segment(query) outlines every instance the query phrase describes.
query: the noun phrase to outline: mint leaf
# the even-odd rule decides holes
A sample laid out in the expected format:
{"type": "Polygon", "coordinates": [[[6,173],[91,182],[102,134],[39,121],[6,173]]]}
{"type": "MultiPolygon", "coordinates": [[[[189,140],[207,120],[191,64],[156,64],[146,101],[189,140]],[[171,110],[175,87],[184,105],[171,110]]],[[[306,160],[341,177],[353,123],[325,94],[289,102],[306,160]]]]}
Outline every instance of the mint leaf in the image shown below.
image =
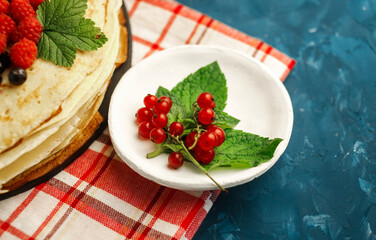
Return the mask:
{"type": "Polygon", "coordinates": [[[162,96],[169,96],[173,103],[171,108],[168,114],[167,113],[168,121],[168,125],[175,121],[180,121],[180,123],[182,119],[189,118],[189,117],[186,112],[184,106],[179,98],[174,94],[167,89],[163,87],[160,86],[157,91],[156,96],[158,98],[162,96]]]}
{"type": "Polygon", "coordinates": [[[103,34],[99,28],[95,27],[95,23],[89,19],[85,19],[84,16],[87,6],[87,0],[52,0],[48,1],[44,1],[39,7],[37,11],[37,17],[43,27],[43,32],[37,46],[38,48],[38,57],[46,60],[51,61],[60,66],[69,67],[73,65],[77,50],[87,51],[96,50],[101,47],[108,41],[107,37],[103,34]]]}
{"type": "Polygon", "coordinates": [[[275,150],[279,144],[283,140],[278,138],[274,139],[265,138],[254,134],[244,132],[240,130],[226,129],[225,131],[226,135],[226,139],[222,145],[218,147],[215,151],[216,154],[214,159],[211,163],[207,165],[202,165],[207,171],[216,167],[228,167],[239,168],[254,167],[260,164],[269,160],[273,157],[275,150]]]}
{"type": "Polygon", "coordinates": [[[210,92],[214,97],[216,104],[215,111],[221,111],[225,108],[227,97],[227,92],[226,81],[225,77],[221,71],[219,66],[217,62],[212,63],[199,69],[195,73],[191,74],[170,91],[182,100],[181,101],[184,106],[186,112],[192,114],[192,103],[196,102],[199,95],[203,92],[210,92]]]}
{"type": "Polygon", "coordinates": [[[231,116],[224,112],[220,111],[215,111],[215,122],[214,120],[213,124],[217,125],[223,129],[229,128],[233,128],[241,121],[231,116]]]}
{"type": "Polygon", "coordinates": [[[37,11],[37,15],[38,19],[44,28],[49,28],[54,25],[59,23],[59,21],[64,22],[69,24],[69,21],[65,21],[63,20],[69,18],[70,20],[79,18],[83,18],[87,7],[87,0],[51,0],[49,1],[45,1],[38,7],[37,11]]]}

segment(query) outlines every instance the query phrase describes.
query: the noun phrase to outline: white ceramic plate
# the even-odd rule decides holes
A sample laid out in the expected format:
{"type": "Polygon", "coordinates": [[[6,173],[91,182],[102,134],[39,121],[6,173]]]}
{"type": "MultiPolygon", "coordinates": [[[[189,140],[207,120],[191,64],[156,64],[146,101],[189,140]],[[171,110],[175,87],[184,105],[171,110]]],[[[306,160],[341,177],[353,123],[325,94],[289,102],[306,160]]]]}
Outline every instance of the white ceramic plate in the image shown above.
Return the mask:
{"type": "Polygon", "coordinates": [[[156,146],[151,141],[141,140],[138,136],[135,120],[135,114],[139,108],[143,107],[143,98],[150,93],[154,95],[160,85],[170,89],[191,73],[208,64],[217,61],[227,80],[228,98],[225,112],[241,120],[236,128],[266,137],[284,139],[277,148],[272,159],[254,168],[240,169],[220,168],[214,169],[209,172],[216,181],[227,188],[248,182],[264,173],[273,166],[287,147],[292,132],[293,120],[293,110],[289,95],[282,83],[260,62],[240,52],[221,47],[188,45],[183,47],[172,48],[153,55],[142,61],[127,71],[118,84],[112,96],[109,109],[109,128],[112,142],[117,153],[131,168],[143,176],[160,184],[173,188],[184,190],[203,190],[216,189],[216,185],[195,166],[191,163],[185,162],[182,167],[177,170],[167,168],[167,153],[152,159],[147,159],[146,154],[155,150],[156,146]]]}

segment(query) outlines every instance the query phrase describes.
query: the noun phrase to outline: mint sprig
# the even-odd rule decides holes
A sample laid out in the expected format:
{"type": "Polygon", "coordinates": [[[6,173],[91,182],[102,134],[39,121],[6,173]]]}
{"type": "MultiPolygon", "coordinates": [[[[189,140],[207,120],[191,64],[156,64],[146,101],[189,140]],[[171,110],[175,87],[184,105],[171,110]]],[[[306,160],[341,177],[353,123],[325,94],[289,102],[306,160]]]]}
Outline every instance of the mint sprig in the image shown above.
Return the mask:
{"type": "Polygon", "coordinates": [[[167,134],[167,138],[164,143],[158,144],[158,148],[153,152],[147,154],[147,158],[153,158],[163,153],[178,152],[182,154],[185,160],[189,161],[195,165],[206,175],[223,191],[228,191],[209,175],[208,171],[214,168],[221,167],[241,168],[254,167],[271,159],[277,147],[282,140],[278,138],[272,139],[266,138],[239,130],[232,129],[239,123],[239,120],[231,116],[223,111],[226,105],[227,93],[226,79],[217,62],[214,62],[201,68],[176,85],[171,91],[163,87],[159,87],[156,94],[158,98],[162,96],[167,96],[172,99],[173,104],[168,114],[168,126],[175,121],[182,123],[184,127],[184,131],[182,135],[178,136],[171,135],[168,131],[168,127],[165,128],[167,134]],[[225,140],[219,147],[215,148],[215,157],[209,164],[201,165],[192,155],[192,150],[197,143],[198,138],[202,133],[206,131],[206,127],[199,122],[197,117],[199,107],[196,101],[198,96],[203,92],[210,92],[214,97],[216,104],[214,111],[216,115],[216,119],[213,123],[225,130],[225,140]],[[195,141],[188,150],[184,142],[184,137],[193,131],[197,132],[195,141]]]}
{"type": "Polygon", "coordinates": [[[43,27],[43,31],[37,46],[38,48],[38,57],[46,60],[51,61],[60,66],[71,67],[76,57],[77,50],[87,51],[96,50],[109,40],[100,29],[96,27],[94,22],[92,20],[84,18],[84,15],[87,8],[87,0],[51,0],[49,1],[44,1],[38,8],[37,13],[37,17],[43,27]]]}
{"type": "MultiPolygon", "coordinates": [[[[182,137],[193,131],[205,131],[202,126],[198,126],[194,117],[197,112],[196,105],[193,104],[201,92],[209,92],[214,95],[216,106],[214,110],[216,114],[216,118],[213,123],[225,130],[226,138],[223,144],[215,149],[216,155],[212,162],[206,165],[201,165],[206,175],[208,170],[219,167],[244,168],[254,167],[271,159],[277,147],[282,140],[281,138],[270,139],[242,131],[233,129],[240,121],[223,111],[226,104],[227,94],[226,80],[217,62],[214,62],[199,69],[195,73],[191,74],[170,91],[163,87],[159,87],[156,94],[157,97],[166,96],[171,97],[173,104],[168,115],[169,121],[168,126],[174,121],[178,121],[182,123],[185,130],[182,137]]],[[[165,142],[159,145],[157,150],[147,155],[148,159],[154,157],[162,153],[179,152],[183,154],[184,158],[192,162],[197,165],[192,159],[191,154],[185,149],[180,140],[169,137],[165,142]]]]}

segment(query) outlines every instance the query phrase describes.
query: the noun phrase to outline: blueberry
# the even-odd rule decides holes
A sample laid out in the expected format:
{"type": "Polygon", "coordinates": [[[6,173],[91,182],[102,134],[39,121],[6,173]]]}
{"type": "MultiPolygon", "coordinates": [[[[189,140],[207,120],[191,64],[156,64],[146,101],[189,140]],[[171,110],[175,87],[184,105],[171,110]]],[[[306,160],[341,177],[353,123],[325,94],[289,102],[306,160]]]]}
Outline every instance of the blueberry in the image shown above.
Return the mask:
{"type": "Polygon", "coordinates": [[[16,67],[11,70],[9,74],[9,79],[10,83],[14,84],[15,85],[20,85],[24,83],[26,81],[27,75],[26,71],[22,68],[16,67]]]}
{"type": "Polygon", "coordinates": [[[10,56],[8,52],[5,52],[1,54],[0,57],[0,63],[4,69],[4,70],[9,67],[10,67],[11,63],[10,56]]]}
{"type": "Polygon", "coordinates": [[[6,69],[3,65],[1,61],[0,64],[0,74],[2,74],[5,70],[6,69]]]}

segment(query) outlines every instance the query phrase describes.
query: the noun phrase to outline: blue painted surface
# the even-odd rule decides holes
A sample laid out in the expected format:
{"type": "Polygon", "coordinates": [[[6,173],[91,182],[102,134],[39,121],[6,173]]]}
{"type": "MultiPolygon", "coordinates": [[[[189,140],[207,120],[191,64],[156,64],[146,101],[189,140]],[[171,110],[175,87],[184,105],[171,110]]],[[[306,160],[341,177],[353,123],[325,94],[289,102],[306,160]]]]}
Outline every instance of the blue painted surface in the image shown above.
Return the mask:
{"type": "Polygon", "coordinates": [[[208,239],[361,239],[376,239],[376,141],[375,137],[376,119],[376,0],[247,0],[178,0],[183,3],[246,33],[259,38],[286,53],[297,60],[297,65],[285,83],[294,107],[295,121],[291,141],[285,153],[273,168],[261,177],[247,184],[230,189],[230,194],[221,194],[195,236],[195,240],[208,239]]]}

